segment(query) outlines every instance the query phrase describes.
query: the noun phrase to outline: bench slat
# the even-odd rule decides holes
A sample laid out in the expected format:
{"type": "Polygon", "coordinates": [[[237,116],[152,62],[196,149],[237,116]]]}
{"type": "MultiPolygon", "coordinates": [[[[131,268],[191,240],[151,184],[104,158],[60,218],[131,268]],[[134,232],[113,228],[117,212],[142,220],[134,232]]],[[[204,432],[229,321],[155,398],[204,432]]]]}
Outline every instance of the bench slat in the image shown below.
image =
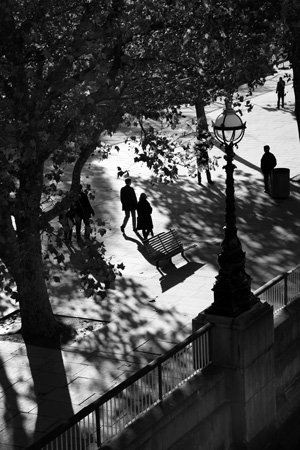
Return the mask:
{"type": "Polygon", "coordinates": [[[170,258],[175,255],[180,253],[184,256],[183,254],[184,250],[180,239],[179,238],[175,229],[172,229],[168,232],[163,232],[159,234],[144,241],[144,245],[149,254],[151,258],[155,260],[158,268],[158,261],[163,259],[170,258]]]}

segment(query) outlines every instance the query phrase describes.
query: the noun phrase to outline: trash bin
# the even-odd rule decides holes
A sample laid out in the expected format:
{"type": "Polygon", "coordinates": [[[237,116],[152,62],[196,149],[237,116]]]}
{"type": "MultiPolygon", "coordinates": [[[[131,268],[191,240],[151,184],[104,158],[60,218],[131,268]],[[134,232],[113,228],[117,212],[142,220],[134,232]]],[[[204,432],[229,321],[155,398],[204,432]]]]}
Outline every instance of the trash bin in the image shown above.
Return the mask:
{"type": "Polygon", "coordinates": [[[281,198],[287,198],[290,194],[290,170],[286,168],[275,168],[272,172],[272,178],[271,176],[272,182],[272,197],[281,198]]]}

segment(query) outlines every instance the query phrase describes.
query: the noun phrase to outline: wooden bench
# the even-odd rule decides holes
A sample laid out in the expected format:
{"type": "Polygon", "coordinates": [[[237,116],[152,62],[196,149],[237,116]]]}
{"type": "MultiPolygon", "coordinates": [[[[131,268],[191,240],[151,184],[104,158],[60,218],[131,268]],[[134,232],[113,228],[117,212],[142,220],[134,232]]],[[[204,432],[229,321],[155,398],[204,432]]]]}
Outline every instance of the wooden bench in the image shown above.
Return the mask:
{"type": "Polygon", "coordinates": [[[143,242],[146,249],[150,257],[156,262],[156,266],[159,271],[159,261],[166,259],[169,259],[170,262],[172,257],[180,253],[185,260],[184,249],[182,243],[175,229],[170,229],[170,231],[160,233],[148,239],[143,242]]]}

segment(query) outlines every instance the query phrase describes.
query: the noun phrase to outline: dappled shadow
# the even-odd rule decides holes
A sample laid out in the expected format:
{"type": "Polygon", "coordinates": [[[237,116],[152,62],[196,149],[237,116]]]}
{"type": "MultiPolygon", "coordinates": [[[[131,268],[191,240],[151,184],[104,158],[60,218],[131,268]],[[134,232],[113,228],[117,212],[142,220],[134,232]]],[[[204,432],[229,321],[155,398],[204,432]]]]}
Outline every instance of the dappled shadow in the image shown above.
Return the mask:
{"type": "MultiPolygon", "coordinates": [[[[255,289],[270,280],[273,276],[296,265],[299,261],[299,229],[297,218],[300,205],[299,186],[291,182],[291,193],[288,199],[274,199],[263,192],[263,182],[259,167],[238,156],[235,158],[241,164],[236,171],[235,188],[237,226],[240,239],[247,253],[247,269],[253,279],[253,285],[255,289]],[[257,172],[259,176],[248,170],[248,168],[257,172]]],[[[225,182],[223,177],[216,178],[214,186],[199,186],[194,182],[186,177],[182,177],[173,185],[156,186],[153,195],[152,205],[156,208],[163,210],[169,218],[166,228],[171,227],[178,229],[184,243],[197,242],[197,248],[191,251],[192,259],[201,257],[202,262],[208,262],[218,270],[217,255],[220,251],[220,245],[223,238],[223,231],[225,207],[225,182]]]]}
{"type": "MultiPolygon", "coordinates": [[[[131,279],[121,278],[118,282],[115,290],[110,290],[106,298],[101,303],[103,314],[103,319],[110,324],[99,330],[98,335],[106,334],[105,339],[99,341],[98,349],[111,350],[113,353],[126,355],[135,350],[142,342],[155,336],[163,338],[167,330],[172,329],[174,324],[174,329],[171,333],[175,340],[177,332],[177,327],[181,328],[183,324],[180,315],[174,308],[165,309],[163,304],[157,300],[153,302],[154,298],[149,295],[142,285],[131,279]]],[[[89,344],[93,346],[88,348],[89,351],[97,349],[97,343],[89,344]]],[[[88,336],[88,340],[93,340],[93,336],[88,336]]]]}
{"type": "MultiPolygon", "coordinates": [[[[81,315],[87,313],[100,317],[106,324],[95,333],[91,333],[78,342],[63,347],[63,352],[71,358],[67,361],[60,350],[49,356],[48,351],[40,349],[44,354],[37,356],[34,348],[27,347],[27,354],[32,373],[32,397],[40,402],[30,411],[32,431],[37,439],[47,425],[46,432],[52,428],[48,421],[54,408],[57,423],[85,405],[77,404],[83,399],[88,403],[122,381],[186,336],[186,320],[176,308],[166,305],[155,294],[151,296],[146,288],[147,281],[129,276],[116,279],[116,288],[109,290],[106,299],[81,300],[81,315]],[[45,363],[36,373],[36,358],[45,363]],[[53,386],[55,378],[59,377],[59,385],[53,386]],[[77,363],[73,361],[80,357],[84,358],[77,363]],[[56,377],[51,370],[57,368],[56,377]],[[81,366],[74,369],[73,364],[81,366]]],[[[236,200],[239,235],[247,255],[247,269],[258,287],[270,278],[270,272],[262,273],[264,264],[276,274],[286,269],[287,262],[291,265],[298,260],[295,252],[299,234],[295,222],[300,205],[300,187],[293,185],[290,198],[283,200],[274,200],[262,192],[262,183],[245,170],[245,179],[236,181],[236,200]],[[278,258],[278,252],[282,253],[282,267],[278,258]],[[271,258],[276,254],[276,261],[271,258]]],[[[160,291],[167,292],[181,283],[188,277],[193,277],[195,272],[206,262],[217,268],[217,255],[223,235],[224,213],[224,180],[216,177],[214,187],[200,187],[187,178],[182,178],[176,185],[157,187],[152,200],[153,207],[163,210],[167,225],[177,228],[184,243],[194,242],[198,245],[189,252],[189,257],[194,261],[178,268],[170,266],[161,268],[166,272],[165,278],[155,274],[160,291]]],[[[12,442],[18,442],[18,436],[28,433],[29,425],[18,411],[12,424],[15,429],[12,442]]],[[[128,236],[127,244],[133,244],[133,252],[142,247],[140,240],[128,236]]],[[[70,312],[79,313],[72,297],[68,305],[70,312]]],[[[20,402],[21,394],[15,392],[15,402],[20,402]]],[[[124,256],[125,266],[128,257],[124,256]]]]}
{"type": "MultiPolygon", "coordinates": [[[[295,220],[299,203],[298,186],[291,182],[291,193],[289,199],[275,200],[263,192],[263,181],[259,166],[236,154],[235,160],[239,165],[235,172],[235,188],[237,224],[239,236],[247,254],[247,269],[253,279],[253,287],[257,288],[266,282],[272,277],[298,263],[298,255],[296,249],[299,234],[295,220]],[[292,204],[295,209],[294,213],[290,213],[289,209],[292,204]]],[[[171,185],[157,184],[153,186],[148,178],[141,179],[133,172],[132,177],[137,191],[146,191],[154,211],[154,228],[156,233],[160,232],[172,227],[177,229],[185,246],[195,242],[198,246],[190,251],[192,260],[209,264],[218,270],[217,257],[223,237],[223,232],[225,208],[225,172],[213,173],[214,186],[207,186],[204,182],[203,186],[198,186],[195,179],[180,175],[179,179],[171,185]],[[158,214],[164,218],[164,222],[158,223],[156,218],[158,214]]],[[[115,206],[118,208],[118,198],[115,206]]]]}
{"type": "Polygon", "coordinates": [[[240,237],[247,254],[247,268],[249,273],[252,277],[255,288],[259,287],[280,273],[285,271],[299,263],[299,224],[297,218],[299,217],[300,197],[300,191],[298,187],[291,184],[291,194],[289,198],[283,199],[275,199],[262,192],[261,188],[262,184],[254,181],[252,176],[246,177],[236,183],[236,191],[243,190],[243,197],[237,198],[237,212],[239,232],[240,237]]]}
{"type": "Polygon", "coordinates": [[[186,334],[180,331],[186,324],[179,312],[172,308],[165,309],[165,305],[161,304],[158,299],[150,298],[143,286],[131,279],[120,278],[117,282],[116,290],[109,290],[107,297],[101,301],[102,318],[107,323],[96,332],[88,335],[75,344],[65,347],[66,351],[75,351],[90,355],[85,362],[86,366],[77,374],[77,382],[84,381],[86,388],[100,395],[132,374],[153,359],[157,354],[161,354],[183,338],[186,334]],[[152,342],[156,343],[155,355],[152,351],[142,351],[141,346],[147,342],[152,342]],[[170,331],[167,339],[165,331],[170,331]]]}

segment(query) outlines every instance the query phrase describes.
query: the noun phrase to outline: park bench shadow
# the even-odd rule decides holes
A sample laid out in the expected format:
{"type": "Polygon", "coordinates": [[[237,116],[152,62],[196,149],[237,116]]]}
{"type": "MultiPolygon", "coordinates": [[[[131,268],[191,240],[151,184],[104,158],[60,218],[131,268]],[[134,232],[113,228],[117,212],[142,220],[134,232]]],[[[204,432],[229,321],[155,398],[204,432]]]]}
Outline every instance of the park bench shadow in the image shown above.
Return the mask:
{"type": "Polygon", "coordinates": [[[160,281],[162,292],[165,292],[171,288],[185,281],[189,277],[193,275],[198,270],[205,265],[204,263],[192,262],[188,262],[182,266],[178,267],[174,264],[169,262],[169,263],[160,267],[160,272],[162,276],[159,281],[160,281]]]}
{"type": "Polygon", "coordinates": [[[125,240],[133,242],[133,243],[137,244],[137,249],[148,263],[152,265],[155,265],[155,261],[152,260],[147,251],[145,247],[142,242],[143,239],[141,235],[137,232],[136,233],[137,236],[140,240],[133,238],[130,237],[125,234],[124,233],[124,238],[125,240]]]}

